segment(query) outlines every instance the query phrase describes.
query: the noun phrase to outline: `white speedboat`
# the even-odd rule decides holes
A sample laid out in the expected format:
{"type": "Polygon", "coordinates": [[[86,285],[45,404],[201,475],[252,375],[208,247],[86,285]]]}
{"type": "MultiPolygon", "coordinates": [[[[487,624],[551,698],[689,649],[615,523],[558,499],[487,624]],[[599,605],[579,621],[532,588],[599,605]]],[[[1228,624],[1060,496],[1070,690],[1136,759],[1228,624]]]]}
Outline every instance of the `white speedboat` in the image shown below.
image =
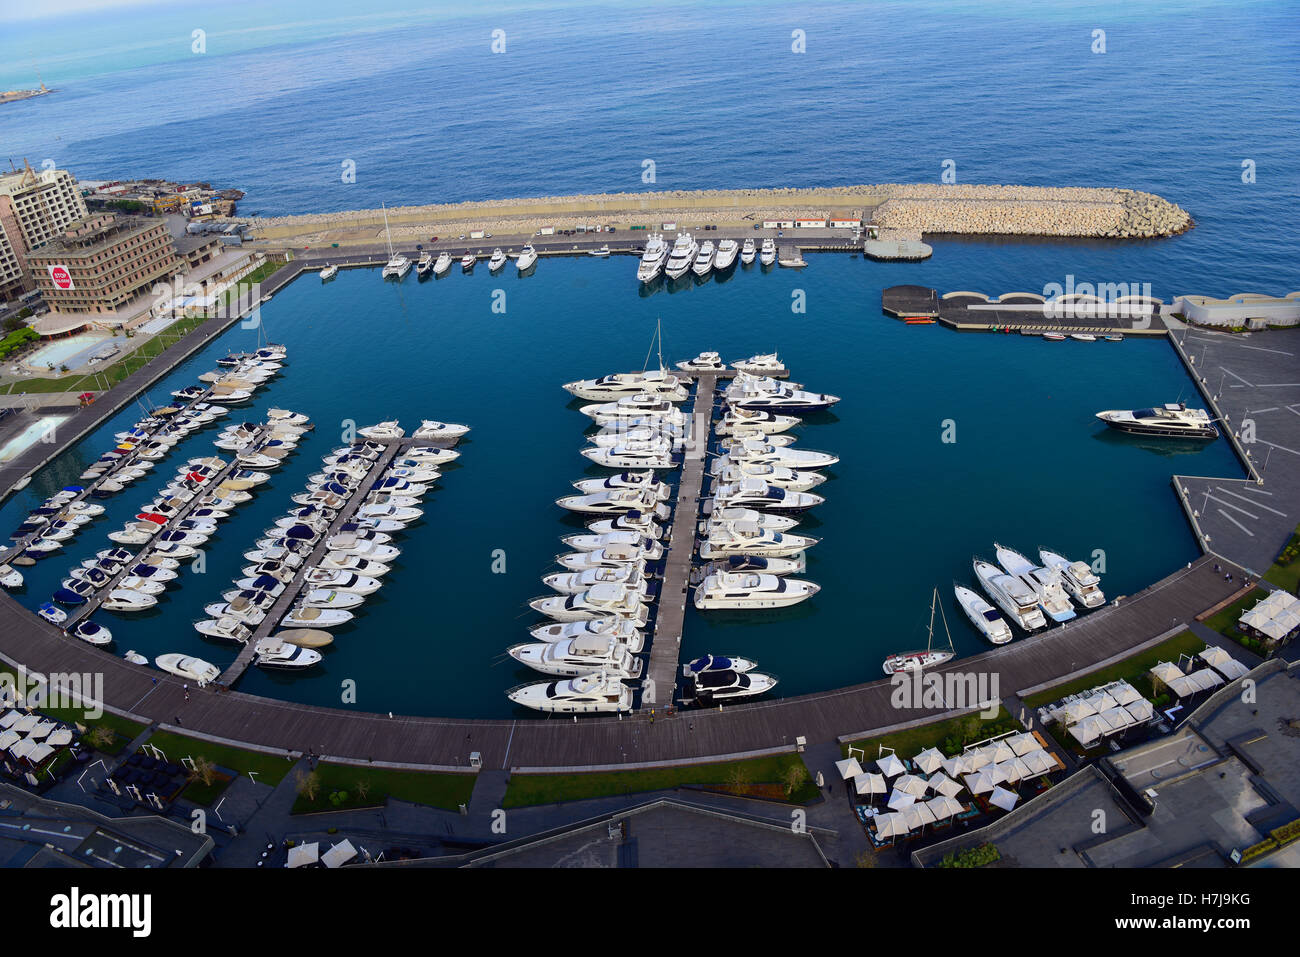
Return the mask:
{"type": "Polygon", "coordinates": [[[518,272],[521,274],[525,272],[536,264],[538,255],[534,247],[530,244],[526,244],[522,249],[517,258],[516,263],[518,272]]]}
{"type": "Polygon", "coordinates": [[[752,238],[746,238],[741,248],[740,257],[742,264],[747,265],[751,265],[756,257],[757,251],[756,246],[752,238]]]}
{"type": "Polygon", "coordinates": [[[622,584],[631,587],[638,587],[644,579],[644,564],[640,562],[618,564],[617,566],[591,568],[581,571],[571,571],[559,572],[544,576],[542,580],[549,587],[562,594],[579,594],[599,584],[622,584]]]}
{"type": "Polygon", "coordinates": [[[682,402],[690,395],[685,385],[676,377],[660,368],[637,373],[616,373],[597,378],[567,383],[562,388],[579,398],[604,402],[613,401],[640,393],[652,393],[671,402],[682,402]]]}
{"type": "Polygon", "coordinates": [[[293,608],[280,622],[283,627],[294,628],[322,629],[336,627],[352,620],[354,616],[351,611],[334,608],[322,608],[306,606],[293,608]]]}
{"type": "Polygon", "coordinates": [[[634,621],[639,629],[645,626],[649,610],[643,600],[646,592],[641,588],[633,588],[623,584],[599,584],[584,592],[574,595],[548,596],[532,600],[529,604],[536,611],[556,621],[574,621],[612,615],[634,621]]]}
{"type": "Polygon", "coordinates": [[[787,607],[813,597],[821,587],[809,581],[764,574],[722,572],[708,576],[695,590],[694,605],[699,610],[728,609],[757,609],[787,607]]]}
{"type": "Polygon", "coordinates": [[[67,621],[68,615],[67,611],[55,605],[51,602],[46,602],[38,608],[37,613],[39,616],[53,624],[60,625],[67,621]]]}
{"type": "Polygon", "coordinates": [[[973,568],[982,588],[1007,615],[1012,622],[1027,631],[1034,631],[1046,627],[1046,620],[1039,606],[1036,594],[1026,583],[1017,577],[1009,575],[996,566],[978,559],[974,559],[973,568]]]}
{"type": "Polygon", "coordinates": [[[136,665],[147,666],[149,662],[147,657],[133,650],[129,650],[124,653],[123,658],[128,662],[136,665]]]}
{"type": "Polygon", "coordinates": [[[321,270],[320,277],[323,282],[328,281],[334,278],[339,273],[339,269],[338,265],[328,264],[321,270]]]}
{"type": "Polygon", "coordinates": [[[324,570],[349,571],[365,577],[376,579],[381,578],[391,570],[390,566],[379,561],[364,558],[347,552],[337,551],[329,551],[321,560],[317,568],[324,570]]]}
{"type": "Polygon", "coordinates": [[[656,561],[663,556],[663,547],[661,543],[651,538],[643,538],[634,544],[612,544],[588,551],[578,551],[557,557],[557,563],[567,570],[573,572],[581,572],[596,568],[613,568],[648,561],[656,561]]]}
{"type": "Polygon", "coordinates": [[[723,239],[717,245],[713,268],[720,272],[733,266],[737,258],[740,248],[738,243],[732,239],[723,239]]]}
{"type": "Polygon", "coordinates": [[[699,353],[695,358],[676,363],[676,367],[682,371],[695,372],[724,371],[726,367],[722,361],[718,352],[708,351],[699,353]]]}
{"type": "Polygon", "coordinates": [[[777,251],[775,243],[771,237],[763,239],[760,254],[760,264],[764,267],[770,267],[777,261],[777,251]]]}
{"type": "Polygon", "coordinates": [[[348,592],[366,596],[378,591],[382,584],[378,579],[339,569],[325,568],[314,568],[304,576],[304,583],[314,589],[328,589],[340,592],[348,592]]]}
{"type": "Polygon", "coordinates": [[[157,667],[172,674],[196,682],[201,688],[218,679],[221,671],[213,664],[197,657],[173,653],[159,655],[155,660],[157,667]]]}
{"type": "Polygon", "coordinates": [[[420,278],[427,276],[432,270],[433,262],[433,258],[430,252],[426,251],[421,254],[416,265],[417,276],[420,278]]]}
{"type": "Polygon", "coordinates": [[[505,266],[508,260],[506,254],[498,247],[494,249],[489,261],[489,269],[491,273],[495,273],[505,266]]]}
{"type": "Polygon", "coordinates": [[[694,261],[691,267],[695,275],[702,278],[708,275],[714,268],[715,249],[712,241],[707,239],[699,247],[694,261]]]}
{"type": "Polygon", "coordinates": [[[261,667],[291,670],[298,670],[314,666],[322,660],[322,655],[316,650],[289,643],[278,637],[265,637],[257,642],[254,652],[253,663],[261,667]]]}
{"type": "Polygon", "coordinates": [[[348,609],[356,607],[362,604],[365,597],[361,594],[324,588],[315,588],[305,593],[299,600],[300,607],[307,608],[330,609],[348,609]]]}
{"type": "Polygon", "coordinates": [[[6,589],[13,590],[23,586],[24,578],[20,571],[7,564],[0,564],[0,585],[6,589]]]}
{"type": "Polygon", "coordinates": [[[112,635],[108,628],[89,620],[84,620],[73,626],[68,633],[72,636],[96,646],[106,646],[112,642],[112,635]]]}
{"type": "Polygon", "coordinates": [[[735,521],[711,525],[706,539],[700,544],[699,556],[706,561],[736,555],[750,555],[770,557],[790,556],[803,552],[819,543],[816,538],[764,528],[753,522],[735,521]]]}
{"type": "Polygon", "coordinates": [[[363,504],[354,514],[354,521],[370,523],[386,521],[396,523],[400,527],[415,521],[423,515],[423,510],[413,507],[401,507],[388,504],[363,504]]]}
{"type": "Polygon", "coordinates": [[[509,699],[519,705],[545,712],[572,714],[591,713],[623,713],[632,711],[633,697],[632,690],[617,677],[604,674],[593,674],[552,682],[546,682],[518,687],[508,692],[509,699]]]}
{"type": "Polygon", "coordinates": [[[669,254],[665,268],[665,272],[670,279],[677,279],[689,272],[695,261],[698,251],[698,245],[689,233],[680,233],[676,238],[669,254]]]}
{"type": "Polygon", "coordinates": [[[966,587],[955,584],[954,591],[957,602],[972,623],[989,642],[995,645],[1004,644],[1012,640],[1013,635],[1009,625],[994,608],[977,593],[966,587]]]}
{"type": "Polygon", "coordinates": [[[669,254],[669,248],[662,235],[655,233],[648,237],[645,249],[639,261],[637,276],[638,280],[643,283],[651,282],[660,275],[663,270],[669,254]]]}
{"type": "Polygon", "coordinates": [[[146,610],[157,605],[158,599],[153,595],[145,594],[139,591],[119,588],[113,590],[100,606],[106,610],[122,612],[134,612],[146,610]]]}
{"type": "Polygon", "coordinates": [[[434,263],[433,271],[436,276],[445,275],[450,269],[453,261],[451,255],[446,252],[442,252],[434,263]]]}
{"type": "Polygon", "coordinates": [[[213,619],[206,619],[195,622],[194,627],[200,633],[210,637],[226,640],[242,644],[250,640],[253,634],[253,630],[249,625],[237,618],[228,615],[213,619]]]}
{"type": "Polygon", "coordinates": [[[835,465],[840,461],[838,457],[828,453],[790,448],[786,446],[779,446],[764,439],[751,438],[738,441],[728,446],[727,455],[732,462],[757,462],[780,466],[792,469],[820,469],[835,465]]]}
{"type": "Polygon", "coordinates": [[[725,484],[734,484],[747,480],[760,480],[772,485],[794,491],[808,491],[826,482],[826,476],[813,471],[798,471],[783,467],[757,462],[731,463],[728,456],[720,456],[715,462],[717,480],[725,484]]]}
{"type": "Polygon", "coordinates": [[[388,564],[399,558],[400,551],[396,546],[381,544],[354,534],[342,533],[328,540],[327,545],[331,553],[341,553],[358,558],[388,564]]]}
{"type": "Polygon", "coordinates": [[[611,255],[611,251],[607,243],[601,246],[601,247],[588,250],[587,255],[596,258],[607,258],[611,255]]]}
{"type": "Polygon", "coordinates": [[[586,636],[572,638],[554,642],[539,642],[514,645],[508,649],[508,654],[518,662],[544,674],[571,677],[602,672],[610,677],[627,680],[639,678],[642,671],[642,661],[633,655],[627,646],[607,637],[586,636]]]}
{"type": "Polygon", "coordinates": [[[671,513],[669,508],[661,502],[653,491],[641,491],[629,489],[621,489],[585,495],[577,495],[567,496],[556,500],[556,504],[566,509],[581,513],[599,515],[620,514],[635,510],[652,514],[661,520],[666,519],[671,513]]]}
{"type": "MultiPolygon", "coordinates": [[[[458,440],[470,431],[470,427],[462,424],[444,422],[425,419],[412,434],[413,441],[458,440]]],[[[407,450],[406,454],[413,457],[427,453],[422,450],[413,448],[407,450]]]]}
{"type": "Polygon", "coordinates": [[[656,424],[632,426],[629,422],[627,425],[608,426],[587,438],[594,447],[609,448],[630,443],[661,443],[673,447],[680,447],[685,440],[680,430],[668,425],[661,426],[656,424]]]}
{"type": "Polygon", "coordinates": [[[1044,566],[1059,573],[1061,582],[1067,591],[1082,607],[1090,609],[1099,607],[1105,603],[1105,597],[1100,587],[1100,579],[1088,564],[1082,561],[1071,562],[1059,553],[1040,547],[1039,556],[1044,566]]]}
{"type": "Polygon", "coordinates": [[[728,669],[709,669],[691,677],[691,687],[697,700],[703,705],[710,706],[732,700],[741,700],[769,692],[777,685],[778,679],[773,676],[751,670],[742,672],[728,669]]]}
{"type": "Polygon", "coordinates": [[[640,653],[644,645],[644,634],[632,621],[614,616],[605,616],[597,618],[566,622],[552,622],[531,628],[529,634],[536,642],[553,642],[588,637],[594,637],[611,639],[626,645],[633,654],[640,653]]]}
{"type": "Polygon", "coordinates": [[[1076,613],[1061,583],[1059,574],[1054,570],[1035,565],[1019,552],[994,542],[995,552],[998,563],[1004,570],[1025,582],[1037,595],[1040,608],[1053,621],[1059,623],[1076,618],[1076,613]]]}
{"type": "Polygon", "coordinates": [[[817,506],[826,500],[821,496],[810,492],[788,490],[768,483],[760,479],[746,479],[735,485],[719,485],[714,494],[715,507],[741,507],[786,514],[795,514],[817,506]]]}
{"type": "Polygon", "coordinates": [[[1202,409],[1188,409],[1185,403],[1167,403],[1162,406],[1132,410],[1110,410],[1096,413],[1096,417],[1115,429],[1136,434],[1164,437],[1206,439],[1215,439],[1219,433],[1208,413],[1202,409]]]}
{"type": "Polygon", "coordinates": [[[471,273],[476,263],[476,258],[475,254],[467,252],[462,258],[460,262],[463,273],[471,273]]]}

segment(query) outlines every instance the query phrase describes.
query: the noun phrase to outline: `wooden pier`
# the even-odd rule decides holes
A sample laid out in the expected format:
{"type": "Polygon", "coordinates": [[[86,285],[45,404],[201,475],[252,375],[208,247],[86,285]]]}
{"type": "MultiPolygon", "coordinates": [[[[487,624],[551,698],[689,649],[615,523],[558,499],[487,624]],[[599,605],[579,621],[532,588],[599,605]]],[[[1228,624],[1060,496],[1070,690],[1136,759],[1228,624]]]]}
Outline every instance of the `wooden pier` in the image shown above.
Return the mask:
{"type": "Polygon", "coordinates": [[[680,649],[696,535],[696,526],[705,471],[706,454],[711,433],[713,408],[719,375],[715,373],[692,373],[698,385],[691,418],[692,432],[686,447],[673,519],[668,538],[666,560],[641,701],[642,710],[667,707],[673,704],[677,683],[680,649]]]}
{"type": "Polygon", "coordinates": [[[415,443],[408,439],[403,439],[391,443],[370,468],[346,504],[338,513],[326,532],[296,571],[294,576],[267,612],[235,659],[218,680],[219,684],[229,687],[237,681],[252,662],[257,644],[275,630],[303,589],[305,574],[319,564],[329,550],[328,541],[348,522],[370,494],[372,485],[380,479],[399,452],[415,443]]]}

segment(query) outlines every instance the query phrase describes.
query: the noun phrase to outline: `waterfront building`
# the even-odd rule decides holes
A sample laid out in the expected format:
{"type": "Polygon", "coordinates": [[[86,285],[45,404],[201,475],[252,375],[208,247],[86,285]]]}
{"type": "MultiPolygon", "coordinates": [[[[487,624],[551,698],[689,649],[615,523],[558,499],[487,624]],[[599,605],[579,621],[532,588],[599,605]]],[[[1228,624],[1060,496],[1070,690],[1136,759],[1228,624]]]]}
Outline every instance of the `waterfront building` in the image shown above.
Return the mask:
{"type": "Polygon", "coordinates": [[[23,169],[0,175],[0,300],[12,299],[35,288],[35,278],[28,266],[27,259],[30,252],[56,238],[72,223],[87,216],[87,209],[75,178],[65,170],[44,170],[37,172],[26,164],[23,169]]]}
{"type": "Polygon", "coordinates": [[[61,237],[29,255],[30,267],[46,302],[54,313],[114,313],[140,296],[149,293],[155,283],[179,273],[184,267],[164,221],[103,213],[86,217],[70,224],[61,237]]]}

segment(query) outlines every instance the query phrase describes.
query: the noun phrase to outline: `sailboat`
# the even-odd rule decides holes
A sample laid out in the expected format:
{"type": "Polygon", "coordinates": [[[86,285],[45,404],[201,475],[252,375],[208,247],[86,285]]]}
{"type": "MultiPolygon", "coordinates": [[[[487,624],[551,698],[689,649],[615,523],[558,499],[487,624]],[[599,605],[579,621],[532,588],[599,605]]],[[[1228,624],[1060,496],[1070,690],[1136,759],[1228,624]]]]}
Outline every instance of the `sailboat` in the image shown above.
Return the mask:
{"type": "Polygon", "coordinates": [[[929,636],[926,650],[899,653],[886,658],[883,664],[884,674],[891,675],[904,672],[918,671],[945,663],[955,657],[955,651],[938,594],[936,587],[932,594],[929,628],[929,636]],[[934,616],[936,604],[938,606],[948,640],[948,650],[936,650],[932,648],[934,632],[934,616]]]}
{"type": "Polygon", "coordinates": [[[394,253],[391,238],[391,233],[385,206],[382,204],[388,248],[390,259],[383,269],[382,274],[383,279],[394,277],[400,280],[410,271],[411,261],[403,255],[394,253]]]}

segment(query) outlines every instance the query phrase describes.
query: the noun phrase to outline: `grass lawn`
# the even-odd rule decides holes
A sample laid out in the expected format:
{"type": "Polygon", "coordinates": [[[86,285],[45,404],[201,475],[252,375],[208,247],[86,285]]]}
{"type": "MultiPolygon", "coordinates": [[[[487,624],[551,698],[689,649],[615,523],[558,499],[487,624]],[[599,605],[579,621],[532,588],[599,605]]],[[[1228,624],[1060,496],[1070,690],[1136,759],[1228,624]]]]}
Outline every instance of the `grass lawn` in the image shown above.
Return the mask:
{"type": "Polygon", "coordinates": [[[909,758],[934,746],[949,756],[959,753],[965,745],[1013,730],[1021,730],[1020,726],[1004,708],[1000,707],[996,718],[984,719],[978,712],[960,717],[938,721],[875,738],[859,739],[842,746],[842,752],[847,758],[849,746],[864,752],[868,761],[875,760],[880,753],[880,747],[893,748],[900,758],[909,758]]]}
{"type": "Polygon", "coordinates": [[[1068,682],[1053,687],[1023,699],[1027,706],[1035,708],[1054,702],[1066,696],[1121,679],[1128,680],[1138,692],[1151,699],[1152,689],[1147,671],[1160,661],[1176,661],[1181,654],[1194,654],[1206,648],[1205,642],[1189,631],[1185,631],[1137,654],[1068,682]]]}
{"type": "Polygon", "coordinates": [[[293,764],[285,756],[246,750],[171,733],[159,731],[150,736],[147,743],[161,750],[170,762],[178,763],[185,757],[197,758],[202,757],[216,765],[243,774],[250,771],[255,772],[259,782],[274,786],[280,782],[293,764]]]}
{"type": "MultiPolygon", "coordinates": [[[[1300,557],[1293,557],[1288,563],[1284,564],[1280,561],[1273,564],[1263,576],[1267,580],[1294,595],[1300,587],[1300,557]]],[[[1279,555],[1279,559],[1300,550],[1300,527],[1299,526],[1279,555]]]]}
{"type": "Polygon", "coordinates": [[[1253,606],[1260,600],[1267,596],[1267,591],[1257,586],[1240,599],[1211,616],[1203,621],[1206,626],[1228,637],[1236,638],[1241,634],[1236,631],[1235,626],[1242,612],[1253,606]]]}
{"type": "MultiPolygon", "coordinates": [[[[92,735],[98,727],[106,728],[114,734],[111,743],[96,745],[96,749],[106,754],[117,755],[124,749],[127,744],[145,730],[145,725],[106,712],[96,719],[87,719],[83,708],[75,706],[58,707],[41,704],[36,710],[50,717],[71,725],[81,724],[86,730],[86,736],[92,735]]],[[[11,668],[0,668],[0,674],[6,675],[16,685],[18,679],[11,668]]]]}
{"type": "Polygon", "coordinates": [[[320,783],[315,801],[310,801],[300,792],[290,813],[297,814],[383,805],[386,797],[454,811],[460,804],[469,802],[477,777],[474,773],[443,773],[408,771],[337,764],[319,763],[315,772],[320,783]]]}
{"type": "Polygon", "coordinates": [[[235,779],[233,775],[217,772],[213,777],[212,784],[206,784],[197,778],[190,781],[182,791],[180,796],[185,799],[204,806],[211,806],[235,779]]]}
{"type": "Polygon", "coordinates": [[[817,789],[798,754],[783,754],[733,762],[627,771],[559,774],[515,774],[511,776],[503,803],[504,808],[520,807],[670,789],[684,785],[711,786],[730,786],[777,783],[784,785],[787,774],[802,775],[802,780],[789,799],[793,803],[804,803],[817,795],[817,789]]]}

